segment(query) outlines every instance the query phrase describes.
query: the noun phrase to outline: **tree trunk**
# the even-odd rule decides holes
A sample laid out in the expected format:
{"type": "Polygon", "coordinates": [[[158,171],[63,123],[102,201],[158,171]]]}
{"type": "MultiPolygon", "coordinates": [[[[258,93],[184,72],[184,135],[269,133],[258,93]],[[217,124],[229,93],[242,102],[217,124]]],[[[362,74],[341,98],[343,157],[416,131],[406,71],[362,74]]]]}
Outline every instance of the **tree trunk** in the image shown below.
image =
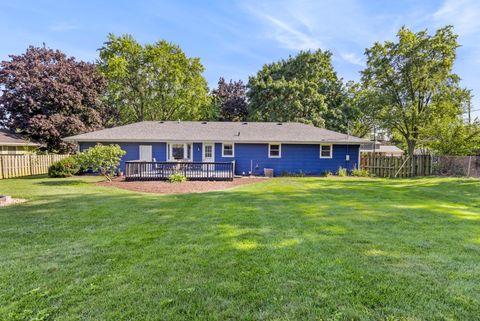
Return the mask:
{"type": "Polygon", "coordinates": [[[408,153],[409,156],[413,156],[414,154],[415,149],[416,145],[416,142],[413,140],[407,139],[408,153]]]}

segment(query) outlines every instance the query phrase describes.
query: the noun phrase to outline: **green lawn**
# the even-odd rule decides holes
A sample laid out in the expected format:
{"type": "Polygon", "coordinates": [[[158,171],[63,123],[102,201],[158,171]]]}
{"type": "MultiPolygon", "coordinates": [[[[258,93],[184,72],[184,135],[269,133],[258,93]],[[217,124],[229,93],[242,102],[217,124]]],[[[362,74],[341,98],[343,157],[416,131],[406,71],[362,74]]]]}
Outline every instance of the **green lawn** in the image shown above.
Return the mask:
{"type": "Polygon", "coordinates": [[[430,178],[408,180],[297,178],[276,179],[223,192],[166,196],[137,193],[92,185],[93,177],[68,179],[13,179],[0,181],[0,193],[28,199],[27,203],[0,209],[0,320],[323,320],[474,320],[480,318],[480,184],[479,180],[430,178]]]}

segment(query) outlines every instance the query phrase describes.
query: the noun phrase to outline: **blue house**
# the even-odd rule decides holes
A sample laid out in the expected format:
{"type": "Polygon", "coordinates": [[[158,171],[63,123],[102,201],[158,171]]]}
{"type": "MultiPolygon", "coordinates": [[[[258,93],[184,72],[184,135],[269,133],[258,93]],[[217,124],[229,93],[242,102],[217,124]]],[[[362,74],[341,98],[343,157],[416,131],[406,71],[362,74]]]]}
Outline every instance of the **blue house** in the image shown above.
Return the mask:
{"type": "Polygon", "coordinates": [[[173,164],[178,163],[185,164],[189,163],[196,164],[196,168],[202,170],[201,164],[217,164],[216,168],[222,164],[232,164],[232,173],[236,175],[263,175],[265,169],[272,169],[275,176],[291,174],[319,175],[327,171],[336,172],[340,167],[351,170],[359,166],[360,145],[369,141],[360,138],[300,123],[252,122],[205,122],[177,121],[145,121],[65,138],[66,141],[78,143],[80,152],[97,144],[118,144],[126,153],[121,162],[121,170],[125,172],[129,163],[152,163],[150,170],[158,170],[160,163],[167,162],[173,164]]]}

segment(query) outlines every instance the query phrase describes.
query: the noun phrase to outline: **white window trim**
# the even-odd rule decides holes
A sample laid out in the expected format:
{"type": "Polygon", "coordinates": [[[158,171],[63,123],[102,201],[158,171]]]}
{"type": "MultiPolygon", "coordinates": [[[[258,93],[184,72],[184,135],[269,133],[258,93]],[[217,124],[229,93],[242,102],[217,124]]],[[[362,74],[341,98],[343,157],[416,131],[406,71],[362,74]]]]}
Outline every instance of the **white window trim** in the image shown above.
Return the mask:
{"type": "MultiPolygon", "coordinates": [[[[213,162],[215,162],[215,143],[202,143],[202,161],[205,161],[205,145],[211,145],[212,147],[212,154],[213,162]]],[[[223,145],[222,147],[222,152],[223,150],[223,145]]]]}
{"type": "Polygon", "coordinates": [[[193,159],[193,148],[194,150],[193,142],[171,142],[167,143],[167,161],[172,162],[181,162],[185,160],[177,160],[172,158],[172,145],[177,145],[183,144],[184,151],[184,155],[188,155],[188,149],[187,145],[191,145],[191,151],[190,158],[187,159],[187,161],[191,162],[193,159]]]}
{"type": "Polygon", "coordinates": [[[320,148],[319,153],[321,155],[319,155],[321,159],[332,159],[333,155],[333,145],[331,144],[320,144],[320,148]],[[322,156],[322,146],[329,146],[330,148],[330,156],[326,157],[328,156],[322,156]]]}
{"type": "Polygon", "coordinates": [[[281,158],[282,156],[282,145],[279,143],[269,143],[268,148],[268,158],[281,158]],[[279,155],[277,156],[272,156],[271,153],[271,145],[278,145],[279,147],[279,155]]]}
{"type": "Polygon", "coordinates": [[[222,143],[222,157],[228,158],[232,158],[235,157],[235,144],[233,143],[224,142],[226,143],[222,143]],[[224,152],[224,145],[232,145],[232,155],[225,155],[224,152]]]}

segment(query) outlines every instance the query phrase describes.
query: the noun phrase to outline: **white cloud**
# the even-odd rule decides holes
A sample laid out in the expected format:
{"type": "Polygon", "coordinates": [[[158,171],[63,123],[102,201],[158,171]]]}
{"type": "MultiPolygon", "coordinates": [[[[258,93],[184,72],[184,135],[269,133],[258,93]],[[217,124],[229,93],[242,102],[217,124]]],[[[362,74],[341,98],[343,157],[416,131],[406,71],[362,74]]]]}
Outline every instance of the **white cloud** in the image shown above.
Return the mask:
{"type": "Polygon", "coordinates": [[[239,3],[240,7],[254,18],[254,23],[258,24],[259,36],[274,40],[280,47],[297,50],[318,48],[340,52],[349,52],[352,46],[363,49],[375,41],[384,39],[392,36],[392,30],[385,28],[385,24],[391,25],[392,17],[383,15],[373,17],[359,0],[326,0],[322,1],[310,0],[297,0],[293,1],[285,0],[267,0],[263,1],[253,0],[246,0],[239,3]]]}
{"type": "Polygon", "coordinates": [[[362,57],[359,56],[354,53],[341,53],[340,55],[342,59],[348,62],[349,63],[360,66],[364,66],[363,60],[362,57]]]}
{"type": "Polygon", "coordinates": [[[307,33],[303,32],[296,28],[292,25],[286,22],[272,16],[264,14],[263,18],[270,23],[273,28],[273,31],[270,35],[270,37],[280,43],[284,48],[299,50],[316,49],[321,47],[320,41],[313,36],[307,33]]]}
{"type": "Polygon", "coordinates": [[[475,0],[446,0],[438,10],[433,15],[433,20],[439,24],[450,24],[454,26],[456,31],[461,35],[466,36],[477,34],[480,30],[480,2],[475,0]]]}
{"type": "Polygon", "coordinates": [[[49,26],[49,29],[53,31],[61,32],[73,30],[78,30],[79,28],[78,24],[70,22],[58,22],[49,26]]]}
{"type": "Polygon", "coordinates": [[[264,27],[262,34],[263,37],[271,39],[278,43],[281,47],[296,50],[304,50],[321,48],[322,44],[318,38],[313,35],[306,21],[302,20],[302,17],[296,17],[289,15],[285,15],[285,12],[273,12],[270,7],[265,7],[261,8],[245,5],[244,8],[256,18],[264,27]]]}

